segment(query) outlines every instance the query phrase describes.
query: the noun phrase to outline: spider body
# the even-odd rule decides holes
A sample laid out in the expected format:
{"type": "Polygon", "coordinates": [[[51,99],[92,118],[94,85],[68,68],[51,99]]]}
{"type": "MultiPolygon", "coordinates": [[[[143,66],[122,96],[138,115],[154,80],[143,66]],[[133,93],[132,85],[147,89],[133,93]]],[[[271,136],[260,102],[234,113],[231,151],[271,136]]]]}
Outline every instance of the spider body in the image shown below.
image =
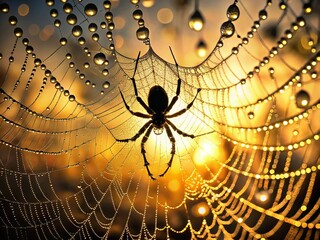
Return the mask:
{"type": "Polygon", "coordinates": [[[153,130],[155,134],[159,135],[165,130],[170,141],[172,146],[171,151],[171,157],[167,164],[168,165],[164,172],[158,176],[164,176],[172,165],[173,158],[175,154],[175,143],[176,141],[172,133],[171,129],[172,129],[184,137],[188,137],[192,138],[196,137],[195,135],[186,133],[177,128],[169,119],[170,118],[178,117],[183,114],[192,107],[193,103],[201,89],[198,89],[196,94],[192,101],[183,109],[172,114],[169,114],[169,112],[177,101],[180,93],[181,84],[181,80],[179,76],[178,65],[170,48],[172,54],[176,64],[178,77],[177,85],[176,94],[169,103],[169,99],[168,95],[162,86],[156,85],[150,88],[148,96],[148,106],[141,97],[139,97],[134,76],[135,76],[136,71],[140,54],[140,52],[138,56],[135,67],[133,75],[131,79],[134,88],[134,92],[137,100],[140,105],[145,109],[147,113],[137,112],[132,111],[129,106],[126,102],[124,97],[121,91],[120,92],[122,99],[127,110],[133,115],[141,118],[150,119],[140,129],[133,137],[126,139],[115,139],[120,142],[125,142],[134,141],[138,138],[143,134],[144,134],[143,138],[141,142],[141,152],[143,156],[144,160],[144,164],[150,177],[154,180],[153,174],[150,172],[149,165],[150,165],[146,157],[145,143],[146,143],[150,135],[152,130],[153,130]]]}
{"type": "Polygon", "coordinates": [[[148,104],[152,111],[153,109],[154,113],[164,113],[168,106],[169,102],[168,96],[165,90],[160,86],[156,85],[157,86],[154,86],[150,89],[148,97],[148,104]]]}
{"type": "Polygon", "coordinates": [[[168,107],[169,100],[166,91],[160,86],[156,85],[151,88],[148,95],[148,105],[149,107],[153,112],[152,118],[152,122],[155,128],[155,133],[161,134],[163,132],[163,128],[165,121],[166,123],[165,114],[166,110],[168,107]]]}

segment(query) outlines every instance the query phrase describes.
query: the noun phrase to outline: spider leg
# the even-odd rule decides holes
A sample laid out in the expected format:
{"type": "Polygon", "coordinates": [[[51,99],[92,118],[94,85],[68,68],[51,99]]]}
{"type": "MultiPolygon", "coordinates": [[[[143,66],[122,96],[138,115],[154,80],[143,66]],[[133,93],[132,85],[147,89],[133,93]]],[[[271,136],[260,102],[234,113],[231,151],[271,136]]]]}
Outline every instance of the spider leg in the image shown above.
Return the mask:
{"type": "Polygon", "coordinates": [[[187,107],[177,112],[170,115],[166,115],[166,118],[171,118],[176,117],[181,115],[191,108],[198,95],[198,94],[201,90],[201,89],[200,87],[197,91],[197,92],[194,98],[187,106],[187,107]]]}
{"type": "Polygon", "coordinates": [[[148,129],[141,142],[141,152],[143,156],[144,160],[144,166],[145,166],[148,173],[148,174],[152,180],[155,180],[155,178],[154,178],[152,173],[150,171],[149,167],[150,163],[147,160],[146,155],[146,151],[144,147],[144,146],[148,139],[150,135],[152,128],[153,130],[153,125],[151,125],[148,129]]]}
{"type": "MultiPolygon", "coordinates": [[[[141,127],[142,128],[138,131],[139,132],[132,137],[133,138],[123,139],[116,139],[116,141],[121,142],[125,142],[134,141],[147,130],[148,126],[149,128],[153,128],[151,127],[153,126],[149,127],[152,123],[152,120],[149,121],[141,127]]],[[[148,130],[149,132],[149,129],[148,130]]]]}
{"type": "Polygon", "coordinates": [[[168,165],[165,171],[161,174],[158,176],[163,177],[165,175],[171,166],[172,164],[173,158],[175,154],[175,139],[170,128],[166,123],[164,126],[166,130],[166,132],[170,141],[172,145],[171,152],[171,157],[168,163],[166,164],[168,165]]]}
{"type": "Polygon", "coordinates": [[[127,110],[133,115],[143,118],[149,118],[152,116],[139,112],[135,112],[131,110],[129,106],[126,102],[124,97],[120,89],[120,93],[123,101],[127,110]]]}
{"type": "Polygon", "coordinates": [[[171,47],[169,47],[175,63],[177,71],[178,79],[177,83],[176,96],[174,96],[167,108],[165,112],[166,113],[170,111],[178,99],[179,93],[180,95],[181,84],[181,80],[179,74],[178,65],[172,50],[171,47]]]}
{"type": "Polygon", "coordinates": [[[140,57],[140,53],[142,52],[139,52],[138,57],[137,57],[135,66],[133,76],[132,75],[131,80],[133,84],[135,95],[137,100],[140,104],[149,114],[153,114],[153,112],[149,107],[141,98],[141,97],[138,96],[138,92],[134,76],[135,76],[138,64],[139,59],[140,57]]]}
{"type": "Polygon", "coordinates": [[[177,131],[176,132],[184,137],[187,137],[194,138],[199,136],[194,136],[196,135],[186,133],[177,128],[172,122],[167,119],[166,121],[170,126],[171,127],[175,130],[173,131],[177,131]]]}

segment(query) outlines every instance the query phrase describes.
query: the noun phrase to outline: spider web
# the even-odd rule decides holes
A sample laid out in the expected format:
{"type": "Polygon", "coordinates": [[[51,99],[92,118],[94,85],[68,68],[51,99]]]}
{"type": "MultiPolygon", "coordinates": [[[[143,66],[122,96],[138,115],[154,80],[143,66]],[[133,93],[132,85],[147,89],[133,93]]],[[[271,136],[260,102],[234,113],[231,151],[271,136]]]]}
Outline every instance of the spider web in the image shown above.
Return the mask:
{"type": "MultiPolygon", "coordinates": [[[[172,119],[175,126],[184,132],[200,136],[194,139],[183,137],[173,130],[176,146],[173,164],[165,176],[152,181],[147,173],[141,153],[141,137],[133,142],[121,143],[114,140],[133,137],[148,120],[133,116],[125,107],[120,94],[120,89],[132,111],[145,112],[136,99],[131,79],[136,63],[135,56],[117,50],[116,29],[113,34],[115,41],[106,39],[109,24],[104,25],[106,10],[102,2],[96,3],[98,10],[96,16],[86,14],[87,1],[58,1],[53,5],[39,1],[39,5],[31,6],[29,15],[22,17],[17,2],[9,3],[10,11],[6,13],[6,5],[1,5],[1,22],[4,27],[1,39],[1,77],[0,134],[1,138],[0,171],[0,227],[2,235],[8,239],[85,239],[269,239],[319,239],[319,153],[319,67],[320,55],[318,51],[319,21],[319,1],[310,2],[313,10],[308,14],[308,2],[260,1],[236,1],[241,17],[233,23],[236,30],[231,38],[221,37],[211,41],[212,51],[204,61],[192,67],[182,67],[183,60],[172,45],[179,67],[174,66],[167,43],[164,48],[169,60],[160,57],[153,41],[158,29],[146,20],[150,33],[150,45],[137,44],[137,40],[126,43],[130,48],[144,51],[137,64],[135,79],[139,96],[146,101],[150,88],[155,85],[163,86],[171,100],[175,96],[179,76],[182,81],[179,99],[170,113],[183,109],[191,102],[200,87],[200,92],[192,107],[184,114],[172,119]],[[30,21],[48,25],[40,36],[44,39],[55,28],[55,34],[47,41],[41,41],[32,33],[30,21]],[[78,36],[71,24],[66,23],[70,3],[82,32],[78,36]],[[102,64],[94,64],[96,53],[103,53],[107,60],[102,64]],[[91,22],[100,25],[95,32],[88,29],[91,22]],[[46,20],[38,17],[39,10],[48,12],[46,20]],[[111,49],[110,44],[116,44],[116,50],[111,49]]],[[[171,143],[165,133],[157,135],[152,132],[146,144],[146,155],[155,177],[165,170],[171,155],[171,143]]],[[[130,14],[139,7],[122,2],[112,2],[111,11],[114,17],[123,16],[132,22],[130,14]]],[[[203,3],[211,11],[219,9],[225,11],[233,2],[225,3],[203,3]]],[[[137,26],[129,24],[126,34],[134,36],[137,26]]],[[[221,16],[219,27],[228,18],[221,16]]],[[[215,36],[221,34],[216,27],[215,36]]]]}

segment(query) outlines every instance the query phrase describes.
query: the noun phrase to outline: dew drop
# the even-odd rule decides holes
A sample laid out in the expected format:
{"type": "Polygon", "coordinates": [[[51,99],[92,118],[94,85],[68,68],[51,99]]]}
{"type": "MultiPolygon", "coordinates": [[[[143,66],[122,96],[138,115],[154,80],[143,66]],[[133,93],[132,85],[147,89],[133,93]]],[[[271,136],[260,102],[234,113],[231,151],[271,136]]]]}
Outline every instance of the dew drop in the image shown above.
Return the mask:
{"type": "Polygon", "coordinates": [[[234,34],[235,30],[235,28],[232,22],[230,21],[226,21],[228,22],[225,22],[222,24],[220,29],[222,36],[229,38],[230,37],[234,34]]]}
{"type": "Polygon", "coordinates": [[[250,111],[249,113],[248,111],[248,117],[249,119],[253,119],[254,117],[254,112],[250,111]]]}
{"type": "Polygon", "coordinates": [[[104,1],[103,5],[106,10],[107,8],[107,10],[111,8],[111,2],[109,1],[104,1]]]}
{"type": "Polygon", "coordinates": [[[101,28],[104,29],[108,26],[107,25],[106,22],[101,22],[100,25],[101,28]]]}
{"type": "Polygon", "coordinates": [[[78,39],[79,46],[80,45],[84,45],[86,42],[85,38],[81,37],[78,39]]]}
{"type": "Polygon", "coordinates": [[[103,88],[106,89],[108,89],[110,86],[110,82],[109,81],[105,81],[103,84],[103,88]]]}
{"type": "Polygon", "coordinates": [[[96,24],[94,23],[90,23],[88,27],[88,30],[91,32],[93,32],[97,31],[97,27],[98,28],[96,24]]]}
{"type": "Polygon", "coordinates": [[[287,8],[287,4],[285,2],[281,1],[279,4],[279,8],[282,10],[288,9],[287,8]]]}
{"type": "Polygon", "coordinates": [[[145,27],[141,27],[136,31],[136,35],[138,40],[143,40],[141,41],[148,39],[149,35],[149,29],[145,27]]]}
{"type": "Polygon", "coordinates": [[[68,14],[72,12],[73,10],[73,6],[69,3],[65,3],[63,7],[64,12],[68,14]]]}
{"type": "Polygon", "coordinates": [[[105,18],[107,21],[111,21],[113,19],[113,15],[112,12],[109,11],[105,13],[105,18]]]}
{"type": "Polygon", "coordinates": [[[200,11],[199,10],[195,10],[195,11],[191,16],[189,19],[189,27],[194,30],[197,31],[203,30],[202,29],[204,25],[205,21],[200,11]]]}
{"type": "Polygon", "coordinates": [[[28,46],[26,47],[26,51],[28,54],[32,54],[34,49],[33,48],[32,46],[28,46]]]}
{"type": "Polygon", "coordinates": [[[18,38],[22,37],[23,33],[23,30],[22,29],[18,27],[19,28],[15,28],[14,31],[15,36],[18,38]]]}
{"type": "Polygon", "coordinates": [[[75,14],[69,14],[66,19],[68,24],[73,25],[77,23],[77,18],[75,14]]]}
{"type": "Polygon", "coordinates": [[[108,28],[109,30],[113,30],[115,28],[115,24],[113,22],[109,22],[108,24],[108,28]]]}
{"type": "Polygon", "coordinates": [[[54,22],[54,26],[57,27],[57,28],[61,26],[61,21],[58,19],[57,18],[54,22]]]}
{"type": "Polygon", "coordinates": [[[308,14],[312,12],[312,7],[310,2],[306,2],[308,3],[305,3],[303,7],[304,11],[304,12],[308,14]]]}
{"type": "Polygon", "coordinates": [[[64,91],[64,96],[69,96],[70,94],[71,93],[67,90],[64,91]]]}
{"type": "Polygon", "coordinates": [[[138,21],[138,25],[142,27],[143,25],[144,27],[144,20],[143,19],[139,19],[138,21]]]}
{"type": "Polygon", "coordinates": [[[97,42],[98,41],[99,41],[100,36],[96,33],[92,35],[92,40],[97,42]]]}
{"type": "Polygon", "coordinates": [[[263,9],[263,11],[262,9],[259,13],[259,19],[262,20],[266,20],[268,16],[267,11],[263,9]]]}
{"type": "Polygon", "coordinates": [[[63,38],[60,39],[60,42],[61,46],[65,46],[67,43],[67,39],[63,37],[63,38]]]}
{"type": "Polygon", "coordinates": [[[57,82],[56,78],[55,77],[51,77],[50,80],[51,83],[54,84],[57,82]]]}
{"type": "Polygon", "coordinates": [[[112,32],[110,31],[109,30],[106,34],[107,38],[112,38],[112,32]]]}
{"type": "Polygon", "coordinates": [[[237,5],[236,4],[232,4],[232,6],[231,4],[227,10],[227,16],[229,20],[234,21],[238,19],[240,15],[240,11],[237,5]]]}
{"type": "Polygon", "coordinates": [[[108,69],[103,69],[102,74],[105,76],[107,76],[109,73],[108,69]]]}
{"type": "Polygon", "coordinates": [[[51,17],[55,18],[58,17],[58,13],[57,9],[52,9],[50,12],[51,17]]]}
{"type": "Polygon", "coordinates": [[[77,25],[73,27],[72,32],[73,36],[78,37],[82,35],[82,27],[78,25],[77,25]]]}
{"type": "Polygon", "coordinates": [[[95,16],[97,13],[98,9],[96,5],[92,3],[90,3],[86,5],[84,9],[85,14],[89,17],[95,16]]]}
{"type": "Polygon", "coordinates": [[[28,38],[24,38],[22,41],[23,45],[27,46],[29,43],[29,39],[28,38]]]}
{"type": "Polygon", "coordinates": [[[91,65],[87,62],[85,62],[83,66],[84,66],[84,68],[88,69],[90,66],[91,65]]]}
{"type": "Polygon", "coordinates": [[[104,64],[106,60],[106,58],[105,54],[104,54],[100,52],[101,53],[97,53],[94,57],[94,62],[95,64],[100,66],[104,64]]]}
{"type": "Polygon", "coordinates": [[[42,62],[39,58],[36,58],[34,61],[35,66],[40,66],[42,62]]]}
{"type": "Polygon", "coordinates": [[[15,16],[11,16],[10,15],[9,20],[10,25],[16,25],[18,21],[16,17],[15,16]]]}
{"type": "Polygon", "coordinates": [[[300,90],[298,93],[297,92],[295,97],[296,99],[296,104],[298,108],[304,108],[308,106],[310,101],[310,95],[308,94],[309,93],[303,90],[300,90]]]}
{"type": "Polygon", "coordinates": [[[133,13],[133,15],[132,15],[135,20],[138,20],[142,18],[143,16],[143,14],[141,10],[140,9],[136,9],[133,13]]]}
{"type": "Polygon", "coordinates": [[[75,101],[75,96],[74,95],[70,95],[68,99],[69,99],[70,103],[71,102],[75,101]]]}
{"type": "Polygon", "coordinates": [[[300,17],[297,17],[296,22],[297,20],[298,25],[301,27],[305,26],[306,22],[305,24],[305,20],[302,16],[298,16],[300,17]]]}
{"type": "Polygon", "coordinates": [[[238,55],[239,51],[238,47],[233,47],[232,49],[232,53],[236,55],[237,53],[238,55]]]}
{"type": "Polygon", "coordinates": [[[55,3],[55,1],[53,0],[46,0],[47,5],[49,6],[53,6],[55,3]]]}
{"type": "Polygon", "coordinates": [[[8,13],[10,9],[9,5],[6,3],[1,3],[0,6],[0,11],[3,13],[8,13]]]}

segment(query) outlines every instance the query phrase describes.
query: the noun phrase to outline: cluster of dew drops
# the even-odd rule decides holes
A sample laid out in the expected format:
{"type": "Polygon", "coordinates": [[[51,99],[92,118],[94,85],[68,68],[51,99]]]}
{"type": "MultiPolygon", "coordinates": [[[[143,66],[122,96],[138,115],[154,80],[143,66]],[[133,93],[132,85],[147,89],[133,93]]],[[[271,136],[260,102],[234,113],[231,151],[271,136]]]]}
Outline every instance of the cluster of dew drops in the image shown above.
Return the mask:
{"type": "MultiPolygon", "coordinates": [[[[74,12],[74,6],[65,0],[60,0],[63,4],[63,10],[66,15],[65,20],[72,28],[71,32],[73,37],[77,38],[78,43],[83,49],[87,56],[91,58],[91,53],[86,45],[86,40],[83,36],[83,27],[79,23],[77,15],[74,12]]],[[[75,96],[70,94],[69,90],[65,90],[42,62],[41,59],[37,58],[27,38],[21,40],[26,47],[26,54],[31,54],[34,59],[34,66],[33,73],[38,66],[45,71],[45,76],[41,90],[42,91],[45,85],[48,80],[65,95],[69,97],[69,101],[75,101],[75,96]]],[[[228,20],[223,23],[220,28],[221,37],[216,46],[222,48],[224,39],[232,37],[236,31],[233,22],[237,20],[241,14],[237,4],[239,0],[235,0],[228,8],[226,13],[228,20]]],[[[109,41],[109,45],[108,49],[111,51],[111,55],[115,56],[115,48],[113,40],[113,31],[115,27],[111,10],[111,1],[103,1],[103,7],[105,11],[104,18],[106,19],[100,23],[100,28],[104,30],[107,29],[106,33],[106,37],[109,41]]],[[[149,35],[149,30],[145,25],[143,18],[143,13],[139,8],[139,0],[131,0],[131,2],[136,8],[132,15],[133,19],[137,21],[138,27],[136,34],[137,39],[144,42],[146,44],[150,44],[149,35]]],[[[98,13],[98,8],[96,4],[92,3],[88,3],[83,6],[83,11],[89,22],[88,29],[91,34],[91,40],[98,43],[100,36],[97,32],[98,28],[97,24],[88,20],[93,17],[98,13]]],[[[232,49],[232,54],[237,54],[241,45],[249,42],[249,38],[253,37],[253,33],[260,26],[259,22],[268,18],[267,10],[263,9],[259,13],[259,21],[255,21],[251,32],[248,33],[248,37],[242,38],[242,43],[232,49]]],[[[109,71],[106,67],[110,64],[106,56],[102,51],[98,51],[93,57],[93,61],[95,65],[101,68],[101,72],[104,77],[108,76],[109,71]]],[[[59,17],[59,13],[55,7],[55,0],[46,0],[46,4],[51,8],[50,15],[54,20],[54,26],[58,28],[62,25],[59,17]]],[[[5,3],[0,3],[0,12],[4,13],[8,13],[10,9],[9,4],[5,3]]],[[[23,30],[19,27],[15,27],[14,32],[17,39],[23,37],[23,30]]],[[[9,16],[9,23],[13,26],[17,25],[18,19],[14,16],[9,16]]],[[[81,80],[85,80],[85,74],[78,69],[74,70],[81,80]]],[[[60,40],[60,45],[65,46],[68,42],[67,38],[63,37],[60,40]]],[[[110,87],[110,81],[104,81],[101,86],[105,89],[110,87]]],[[[10,63],[14,61],[13,52],[17,44],[16,42],[9,58],[10,63]]],[[[247,79],[252,77],[254,72],[258,72],[258,65],[252,73],[248,73],[247,79]]],[[[91,83],[91,80],[86,80],[84,84],[96,87],[95,83],[91,83]]],[[[298,26],[303,26],[304,21],[297,17],[298,26]]],[[[303,95],[303,100],[309,97],[303,91],[297,98],[303,95]]],[[[72,55],[68,52],[65,59],[72,60],[72,55]]],[[[254,118],[254,114],[251,110],[248,115],[250,119],[254,118]]],[[[70,60],[69,67],[75,68],[75,63],[70,60]]],[[[83,65],[85,69],[90,67],[90,63],[86,62],[83,65]]],[[[240,84],[246,84],[246,79],[241,79],[240,84]]],[[[25,71],[26,64],[26,60],[22,67],[22,71],[25,71]]],[[[277,49],[275,49],[270,56],[271,57],[277,53],[277,49]]],[[[267,0],[267,5],[271,5],[271,0],[267,0]]],[[[310,6],[304,7],[304,9],[311,9],[310,6]]],[[[283,4],[278,7],[285,9],[283,4]]],[[[0,59],[4,58],[0,52],[0,59]]],[[[261,63],[262,66],[267,60],[261,63]]],[[[102,96],[105,91],[101,91],[102,96]]]]}
{"type": "MultiPolygon", "coordinates": [[[[34,60],[34,67],[27,85],[28,87],[34,75],[36,68],[40,67],[45,73],[40,91],[42,92],[48,80],[53,84],[55,84],[55,88],[60,90],[72,102],[76,100],[74,95],[70,94],[69,90],[65,90],[60,84],[40,58],[38,58],[34,52],[33,48],[30,44],[28,38],[22,38],[22,42],[26,47],[27,56],[21,70],[22,72],[26,71],[28,55],[31,55],[34,60]]],[[[84,46],[86,43],[86,39],[82,36],[83,30],[81,26],[77,24],[78,22],[77,16],[73,12],[74,6],[65,0],[60,0],[63,4],[63,11],[67,14],[66,19],[67,23],[72,26],[72,35],[76,38],[80,46],[84,46]]],[[[113,20],[113,16],[110,11],[111,5],[111,1],[104,1],[103,5],[106,10],[105,16],[106,22],[101,22],[100,27],[104,29],[108,28],[106,35],[110,43],[109,48],[112,52],[114,49],[112,31],[115,27],[113,20]]],[[[102,66],[104,67],[101,72],[103,76],[107,76],[109,72],[105,66],[108,66],[109,62],[105,54],[100,51],[93,56],[93,62],[98,66],[102,66]]],[[[59,13],[57,9],[53,8],[55,4],[55,0],[46,0],[46,4],[51,7],[50,16],[55,19],[54,22],[54,26],[58,28],[61,26],[61,22],[59,18],[59,13]]],[[[93,3],[87,3],[83,9],[84,13],[88,18],[95,16],[98,12],[98,7],[93,3]]],[[[19,27],[14,27],[14,34],[17,39],[11,52],[9,59],[10,63],[14,62],[13,54],[16,48],[18,39],[23,37],[23,29],[19,27]]],[[[98,42],[100,37],[98,33],[96,33],[98,27],[96,23],[90,23],[88,27],[89,32],[93,33],[92,38],[93,41],[98,42]]],[[[10,12],[10,7],[8,3],[0,3],[0,12],[6,14],[10,12]]],[[[17,26],[18,20],[16,16],[11,15],[8,19],[10,25],[17,26]]],[[[65,57],[70,60],[69,65],[70,69],[75,67],[75,63],[71,61],[72,57],[71,53],[67,53],[65,57]]],[[[68,42],[68,38],[61,37],[59,41],[61,46],[66,46],[68,42]]],[[[80,79],[85,79],[85,74],[78,69],[74,70],[79,76],[80,79]]],[[[110,87],[110,81],[105,81],[101,86],[105,89],[110,87]]],[[[82,47],[88,57],[91,57],[91,53],[87,47],[82,47]]],[[[96,87],[95,83],[91,83],[90,80],[86,80],[84,84],[93,86],[91,87],[96,87]]],[[[83,65],[85,69],[90,67],[90,63],[86,62],[83,65]]],[[[2,52],[0,54],[0,61],[3,57],[2,52]]],[[[113,51],[111,55],[116,55],[113,51]]],[[[101,91],[102,96],[105,91],[101,91]]]]}

